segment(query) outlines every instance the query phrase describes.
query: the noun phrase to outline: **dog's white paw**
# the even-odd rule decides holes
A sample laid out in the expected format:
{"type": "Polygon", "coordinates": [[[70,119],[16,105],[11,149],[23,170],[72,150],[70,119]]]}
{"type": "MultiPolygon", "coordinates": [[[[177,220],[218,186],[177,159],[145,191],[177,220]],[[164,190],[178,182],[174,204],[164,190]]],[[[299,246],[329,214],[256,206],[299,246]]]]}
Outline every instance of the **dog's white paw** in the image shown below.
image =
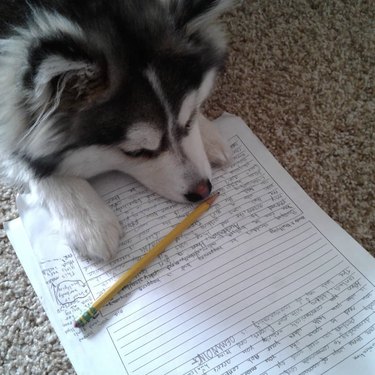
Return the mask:
{"type": "Polygon", "coordinates": [[[58,218],[58,224],[62,235],[70,248],[77,251],[83,256],[98,260],[107,260],[113,257],[118,251],[121,232],[121,227],[117,218],[104,204],[100,211],[98,209],[92,210],[92,207],[86,212],[84,216],[77,212],[69,218],[58,218]]]}
{"type": "Polygon", "coordinates": [[[206,149],[207,156],[212,167],[215,168],[227,168],[232,162],[232,153],[230,148],[226,141],[222,139],[218,139],[214,141],[216,142],[211,142],[209,146],[206,149]]]}
{"type": "Polygon", "coordinates": [[[60,232],[68,246],[80,253],[83,256],[99,260],[107,260],[114,256],[118,250],[121,233],[121,226],[115,214],[105,203],[94,190],[87,181],[77,177],[67,177],[59,176],[43,179],[36,184],[31,184],[31,192],[33,193],[35,201],[43,203],[49,210],[56,228],[60,232]]]}
{"type": "Polygon", "coordinates": [[[232,153],[228,143],[224,140],[219,132],[211,122],[201,114],[199,116],[199,121],[202,139],[208,159],[210,163],[213,168],[226,168],[231,164],[232,160],[232,153]]]}

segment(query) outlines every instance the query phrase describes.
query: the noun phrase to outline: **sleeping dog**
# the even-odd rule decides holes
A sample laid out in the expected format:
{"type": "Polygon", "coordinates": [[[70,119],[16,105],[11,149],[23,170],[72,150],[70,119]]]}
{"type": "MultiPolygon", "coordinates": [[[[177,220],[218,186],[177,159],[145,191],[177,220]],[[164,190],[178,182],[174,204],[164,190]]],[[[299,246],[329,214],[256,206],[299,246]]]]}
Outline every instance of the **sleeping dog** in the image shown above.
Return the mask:
{"type": "Polygon", "coordinates": [[[231,3],[227,0],[31,0],[5,0],[0,3],[0,163],[3,180],[28,190],[37,198],[39,203],[47,206],[54,219],[58,220],[62,233],[68,244],[85,256],[100,259],[109,259],[117,251],[121,229],[115,214],[110,210],[87,182],[88,178],[110,170],[117,170],[132,176],[154,192],[177,202],[198,201],[208,196],[211,190],[211,167],[226,165],[230,158],[230,151],[213,126],[200,112],[200,107],[211,91],[215,78],[225,59],[225,37],[214,21],[231,3]]]}

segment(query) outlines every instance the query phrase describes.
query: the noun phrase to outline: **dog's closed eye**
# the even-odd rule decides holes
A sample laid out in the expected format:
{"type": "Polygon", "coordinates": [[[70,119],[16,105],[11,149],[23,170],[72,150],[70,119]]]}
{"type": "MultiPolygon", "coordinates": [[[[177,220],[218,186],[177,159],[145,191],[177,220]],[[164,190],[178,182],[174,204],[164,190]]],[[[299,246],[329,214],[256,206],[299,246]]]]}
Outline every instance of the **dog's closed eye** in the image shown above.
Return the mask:
{"type": "Polygon", "coordinates": [[[185,125],[185,130],[190,130],[193,124],[193,122],[195,118],[195,116],[191,116],[190,118],[185,125]]]}
{"type": "Polygon", "coordinates": [[[158,153],[156,150],[150,150],[142,148],[143,149],[129,151],[121,150],[124,154],[130,157],[136,158],[140,157],[151,158],[157,157],[158,153]]]}
{"type": "Polygon", "coordinates": [[[183,126],[183,128],[186,134],[187,135],[189,131],[193,126],[197,116],[197,112],[198,112],[196,108],[195,107],[187,120],[183,126]]]}

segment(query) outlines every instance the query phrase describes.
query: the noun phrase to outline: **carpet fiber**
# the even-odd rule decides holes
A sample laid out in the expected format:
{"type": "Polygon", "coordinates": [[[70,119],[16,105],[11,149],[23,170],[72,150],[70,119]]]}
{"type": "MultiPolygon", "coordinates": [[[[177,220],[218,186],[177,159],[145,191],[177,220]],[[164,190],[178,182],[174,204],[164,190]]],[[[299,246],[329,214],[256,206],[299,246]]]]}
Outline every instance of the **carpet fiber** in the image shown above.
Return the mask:
{"type": "MultiPolygon", "coordinates": [[[[375,255],[375,36],[374,28],[375,8],[372,1],[278,0],[260,0],[256,1],[243,1],[242,5],[223,17],[230,41],[230,53],[227,67],[220,80],[212,97],[205,106],[207,114],[216,118],[224,110],[242,117],[273,154],[306,191],[325,211],[370,252],[375,255]]],[[[0,374],[75,374],[13,250],[0,227],[0,374]]],[[[0,222],[16,217],[13,192],[0,186],[0,222]]]]}

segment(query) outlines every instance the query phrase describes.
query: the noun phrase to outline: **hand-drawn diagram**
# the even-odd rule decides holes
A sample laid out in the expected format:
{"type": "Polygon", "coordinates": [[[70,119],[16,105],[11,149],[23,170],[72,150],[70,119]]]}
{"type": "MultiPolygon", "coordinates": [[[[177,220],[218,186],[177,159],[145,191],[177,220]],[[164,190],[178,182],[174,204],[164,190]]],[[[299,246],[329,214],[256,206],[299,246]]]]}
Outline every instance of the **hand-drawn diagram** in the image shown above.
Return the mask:
{"type": "Polygon", "coordinates": [[[52,286],[55,298],[58,304],[62,305],[66,305],[75,302],[79,299],[85,298],[89,294],[89,290],[86,284],[80,280],[66,280],[56,284],[56,285],[52,283],[51,286],[52,286]]]}

